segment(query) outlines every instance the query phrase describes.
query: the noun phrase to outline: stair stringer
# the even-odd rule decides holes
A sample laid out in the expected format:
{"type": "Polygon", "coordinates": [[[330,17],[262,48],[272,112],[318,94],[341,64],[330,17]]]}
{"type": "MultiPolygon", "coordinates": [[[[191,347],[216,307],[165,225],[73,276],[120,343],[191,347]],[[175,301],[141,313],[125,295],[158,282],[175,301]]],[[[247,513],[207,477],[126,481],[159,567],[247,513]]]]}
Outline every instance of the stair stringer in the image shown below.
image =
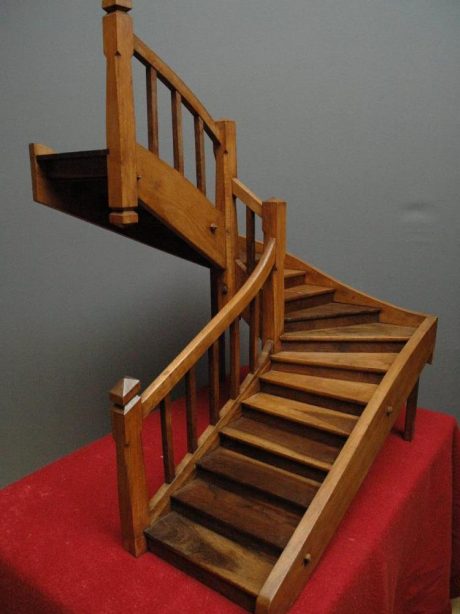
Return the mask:
{"type": "Polygon", "coordinates": [[[426,316],[386,374],[362,414],[329,473],[268,577],[258,596],[255,610],[257,614],[283,614],[295,600],[318,563],[322,554],[332,537],[400,413],[403,405],[416,384],[424,365],[432,356],[436,333],[437,319],[432,316],[426,316]]]}

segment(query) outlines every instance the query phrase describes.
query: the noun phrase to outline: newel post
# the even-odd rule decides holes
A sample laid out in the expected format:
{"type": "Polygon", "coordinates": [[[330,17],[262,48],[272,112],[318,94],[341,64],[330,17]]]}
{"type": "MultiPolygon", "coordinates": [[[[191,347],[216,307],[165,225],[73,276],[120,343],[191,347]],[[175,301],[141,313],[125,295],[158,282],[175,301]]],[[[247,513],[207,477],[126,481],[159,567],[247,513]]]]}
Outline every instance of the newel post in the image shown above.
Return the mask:
{"type": "Polygon", "coordinates": [[[114,404],[111,411],[113,436],[116,445],[119,507],[122,534],[124,547],[135,556],[139,556],[146,551],[146,542],[143,531],[149,524],[148,495],[141,434],[142,430],[143,416],[141,398],[137,394],[141,388],[139,380],[125,377],[116,384],[109,393],[109,397],[114,404]]]}
{"type": "Polygon", "coordinates": [[[281,343],[280,338],[284,328],[284,263],[286,244],[286,202],[276,199],[271,199],[262,203],[262,222],[265,246],[271,238],[276,240],[276,255],[274,268],[263,289],[262,326],[262,333],[263,345],[269,340],[273,340],[274,350],[279,349],[281,343]]]}
{"type": "Polygon", "coordinates": [[[103,30],[104,52],[107,64],[106,103],[106,128],[108,155],[107,162],[108,184],[108,204],[112,211],[109,217],[111,224],[122,226],[138,222],[137,205],[136,137],[135,126],[134,96],[132,78],[132,62],[134,39],[132,19],[129,13],[132,7],[132,0],[103,0],[102,7],[107,13],[103,19],[103,30]]]}

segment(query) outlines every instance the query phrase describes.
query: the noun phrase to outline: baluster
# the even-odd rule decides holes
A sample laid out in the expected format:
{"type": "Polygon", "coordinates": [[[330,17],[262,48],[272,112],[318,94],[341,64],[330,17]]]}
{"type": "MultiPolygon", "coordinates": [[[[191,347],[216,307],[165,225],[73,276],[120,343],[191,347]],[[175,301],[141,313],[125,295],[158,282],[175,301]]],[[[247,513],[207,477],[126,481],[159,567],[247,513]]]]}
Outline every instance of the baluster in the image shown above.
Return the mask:
{"type": "Polygon", "coordinates": [[[200,116],[196,115],[195,114],[194,119],[195,147],[196,173],[197,186],[206,196],[206,184],[205,161],[204,131],[203,121],[200,116]]]}
{"type": "Polygon", "coordinates": [[[234,399],[238,396],[240,383],[240,343],[239,322],[239,318],[238,316],[230,326],[230,397],[234,399]]]}
{"type": "Polygon", "coordinates": [[[193,453],[197,448],[197,420],[196,401],[196,374],[195,367],[192,367],[185,377],[186,389],[186,406],[187,428],[187,447],[189,452],[193,453]]]}
{"type": "Polygon", "coordinates": [[[149,525],[148,496],[141,433],[142,433],[143,415],[141,399],[137,394],[141,388],[139,380],[126,377],[119,381],[110,391],[109,396],[113,404],[111,412],[113,437],[116,445],[117,463],[119,508],[120,518],[124,547],[135,556],[139,556],[146,551],[146,543],[143,530],[149,525]]]}
{"type": "Polygon", "coordinates": [[[173,148],[174,168],[184,175],[183,135],[182,122],[182,109],[181,94],[176,90],[172,90],[171,93],[172,118],[173,140],[173,148]]]}
{"type": "Polygon", "coordinates": [[[263,203],[263,228],[265,245],[272,237],[276,239],[276,255],[274,268],[264,287],[263,294],[263,345],[269,340],[273,341],[275,351],[280,347],[280,337],[284,324],[284,267],[286,232],[286,202],[279,200],[271,199],[263,203]]]}
{"type": "MultiPolygon", "coordinates": [[[[222,279],[219,272],[214,267],[211,271],[210,279],[211,293],[211,317],[214,317],[217,313],[219,309],[219,284],[222,279]]],[[[226,376],[226,364],[225,333],[223,333],[219,339],[219,352],[220,378],[223,382],[226,376]]]]}
{"type": "Polygon", "coordinates": [[[406,404],[405,426],[404,431],[403,438],[407,441],[412,441],[414,435],[415,425],[416,412],[417,408],[418,396],[419,381],[418,379],[408,398],[406,404]]]}
{"type": "Polygon", "coordinates": [[[209,349],[208,353],[209,371],[209,415],[211,424],[217,424],[219,417],[220,391],[219,380],[219,341],[216,341],[209,349]]]}
{"type": "Polygon", "coordinates": [[[246,259],[247,273],[251,274],[254,269],[255,265],[255,213],[248,207],[246,207],[246,252],[247,256],[246,259]]]}
{"type": "Polygon", "coordinates": [[[171,400],[169,393],[160,404],[162,439],[163,458],[165,482],[171,483],[175,476],[175,469],[173,445],[172,428],[171,400]]]}
{"type": "Polygon", "coordinates": [[[258,351],[260,328],[260,296],[258,293],[250,304],[250,320],[249,325],[250,329],[249,334],[249,363],[250,371],[254,372],[257,365],[258,351]]]}
{"type": "Polygon", "coordinates": [[[158,115],[157,81],[157,71],[151,66],[147,66],[146,71],[147,108],[148,136],[148,146],[150,151],[157,155],[159,154],[159,138],[158,115]]]}

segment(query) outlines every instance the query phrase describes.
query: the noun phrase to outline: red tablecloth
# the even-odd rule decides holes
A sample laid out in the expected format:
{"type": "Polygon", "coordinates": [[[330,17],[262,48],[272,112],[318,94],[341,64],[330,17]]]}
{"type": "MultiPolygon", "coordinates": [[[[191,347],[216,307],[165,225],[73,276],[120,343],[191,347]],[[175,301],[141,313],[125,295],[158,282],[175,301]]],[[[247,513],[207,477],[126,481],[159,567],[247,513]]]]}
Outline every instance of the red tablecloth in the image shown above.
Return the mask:
{"type": "MultiPolygon", "coordinates": [[[[242,610],[218,594],[150,554],[136,560],[121,549],[116,494],[114,448],[111,437],[107,436],[0,491],[0,612],[25,614],[64,613],[92,614],[145,613],[236,613],[242,610]]],[[[419,410],[415,438],[412,443],[404,442],[397,433],[391,434],[312,578],[291,610],[292,614],[442,614],[450,612],[448,584],[452,582],[452,597],[460,594],[459,537],[460,514],[459,459],[459,433],[453,418],[443,414],[419,410]]],[[[152,489],[159,484],[162,473],[157,415],[147,422],[145,441],[152,489]]],[[[184,426],[183,405],[179,401],[175,406],[176,425],[184,426]]],[[[179,452],[184,443],[182,429],[177,442],[179,452]]]]}

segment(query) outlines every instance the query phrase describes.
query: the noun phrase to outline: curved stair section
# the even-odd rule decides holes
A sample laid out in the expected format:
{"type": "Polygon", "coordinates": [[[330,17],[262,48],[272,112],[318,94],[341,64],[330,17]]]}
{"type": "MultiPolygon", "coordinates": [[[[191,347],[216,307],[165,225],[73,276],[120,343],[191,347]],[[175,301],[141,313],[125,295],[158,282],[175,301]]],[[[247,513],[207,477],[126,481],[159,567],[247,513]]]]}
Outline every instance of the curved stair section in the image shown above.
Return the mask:
{"type": "Polygon", "coordinates": [[[211,321],[142,392],[139,380],[125,376],[111,391],[113,433],[116,450],[121,531],[124,547],[137,557],[149,550],[257,614],[280,614],[287,611],[313,571],[402,408],[406,406],[405,439],[412,439],[419,377],[425,364],[433,358],[437,318],[404,310],[357,291],[285,251],[286,206],[282,200],[262,201],[237,178],[235,123],[229,120],[215,121],[186,84],[133,32],[129,0],[104,0],[104,52],[107,63],[107,141],[105,149],[61,154],[37,143],[30,148],[34,200],[125,236],[207,267],[211,270],[211,321]],[[142,434],[144,421],[154,412],[160,412],[164,483],[155,494],[148,491],[142,434]],[[137,143],[132,82],[132,61],[140,61],[146,73],[148,149],[137,143]],[[187,451],[179,463],[174,450],[174,420],[170,396],[180,382],[184,382],[187,451]],[[161,158],[163,144],[159,142],[157,89],[165,86],[171,95],[172,164],[161,158]],[[199,437],[197,425],[197,363],[208,357],[209,425],[199,437]],[[183,125],[183,112],[190,113],[193,118],[195,181],[185,175],[183,125]],[[245,319],[249,327],[249,371],[241,382],[240,320],[245,319]],[[214,153],[215,199],[210,199],[207,189],[205,148],[210,146],[214,153]],[[237,201],[244,206],[246,236],[238,237],[237,201]],[[261,222],[263,242],[256,241],[256,226],[261,222]]]}

